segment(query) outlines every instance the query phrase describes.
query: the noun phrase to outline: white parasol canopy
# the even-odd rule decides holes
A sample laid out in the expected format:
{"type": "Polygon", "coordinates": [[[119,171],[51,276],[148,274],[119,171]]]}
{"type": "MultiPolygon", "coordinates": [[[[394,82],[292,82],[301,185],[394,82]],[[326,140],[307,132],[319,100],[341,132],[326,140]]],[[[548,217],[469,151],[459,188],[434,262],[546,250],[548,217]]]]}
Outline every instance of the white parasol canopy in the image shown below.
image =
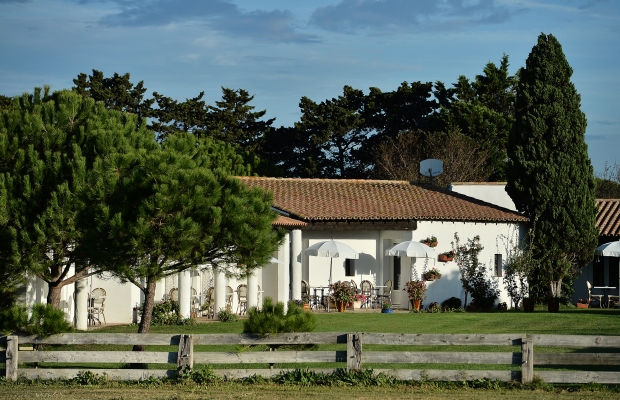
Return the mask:
{"type": "Polygon", "coordinates": [[[409,241],[405,241],[395,245],[389,249],[385,250],[385,255],[390,256],[405,257],[428,258],[437,258],[438,256],[434,249],[420,242],[409,241]]]}
{"type": "Polygon", "coordinates": [[[328,241],[320,242],[313,245],[307,248],[304,252],[306,254],[312,256],[335,258],[339,258],[358,259],[359,255],[356,251],[349,246],[341,242],[330,240],[328,241]]]}
{"type": "Polygon", "coordinates": [[[610,257],[620,257],[620,241],[616,241],[614,242],[606,243],[600,246],[595,249],[594,255],[610,257]]]}
{"type": "Polygon", "coordinates": [[[281,261],[274,257],[271,257],[270,262],[271,263],[279,264],[283,264],[285,263],[281,261]]]}

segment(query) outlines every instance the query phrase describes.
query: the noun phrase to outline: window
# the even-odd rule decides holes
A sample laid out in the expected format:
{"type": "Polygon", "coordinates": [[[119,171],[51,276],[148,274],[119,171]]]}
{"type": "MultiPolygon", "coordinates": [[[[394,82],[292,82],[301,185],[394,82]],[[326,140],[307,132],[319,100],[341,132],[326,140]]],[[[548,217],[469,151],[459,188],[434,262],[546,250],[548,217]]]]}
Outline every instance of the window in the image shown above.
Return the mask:
{"type": "Polygon", "coordinates": [[[355,260],[353,259],[345,259],[345,276],[355,276],[355,260]]]}
{"type": "Polygon", "coordinates": [[[502,254],[495,254],[494,263],[494,273],[496,277],[502,277],[503,275],[503,271],[502,265],[503,267],[502,260],[502,254]]]}

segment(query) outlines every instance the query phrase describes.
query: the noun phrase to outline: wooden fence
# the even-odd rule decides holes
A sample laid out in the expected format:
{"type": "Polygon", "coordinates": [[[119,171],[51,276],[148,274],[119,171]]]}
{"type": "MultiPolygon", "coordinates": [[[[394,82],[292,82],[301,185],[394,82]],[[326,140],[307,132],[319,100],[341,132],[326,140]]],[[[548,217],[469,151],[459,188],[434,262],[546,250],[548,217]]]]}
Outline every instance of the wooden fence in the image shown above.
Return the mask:
{"type": "MultiPolygon", "coordinates": [[[[276,363],[296,363],[305,368],[315,363],[346,363],[346,370],[359,370],[371,363],[376,374],[382,372],[402,380],[464,381],[485,378],[492,380],[531,382],[535,374],[548,383],[620,383],[620,372],[600,371],[534,371],[534,366],[585,365],[620,366],[620,336],[535,335],[505,334],[395,334],[373,333],[295,333],[266,337],[241,334],[198,334],[194,335],[146,334],[58,334],[48,338],[12,336],[0,338],[6,349],[4,357],[0,354],[0,363],[4,362],[7,381],[23,377],[29,379],[65,379],[78,376],[86,368],[48,368],[24,367],[24,363],[89,363],[148,363],[177,364],[178,370],[88,368],[92,372],[116,380],[138,380],[150,377],[175,377],[180,368],[186,366],[191,368],[196,364],[207,364],[214,367],[221,364],[269,364],[271,368],[225,369],[213,369],[221,377],[238,378],[258,375],[269,377],[290,369],[272,368],[276,363]],[[340,344],[346,344],[346,350],[322,351],[295,351],[193,352],[196,345],[285,345],[340,344]],[[520,351],[495,352],[373,351],[363,350],[363,345],[451,346],[520,346],[520,351]],[[178,351],[143,352],[121,351],[54,351],[52,346],[49,350],[32,351],[32,345],[135,345],[178,345],[178,351]],[[395,364],[507,364],[521,367],[513,370],[376,369],[373,365],[386,363],[395,364]],[[607,352],[534,353],[534,346],[566,346],[593,349],[607,348],[607,352]]],[[[339,364],[330,369],[309,369],[319,372],[330,372],[345,364],[339,364]]]]}

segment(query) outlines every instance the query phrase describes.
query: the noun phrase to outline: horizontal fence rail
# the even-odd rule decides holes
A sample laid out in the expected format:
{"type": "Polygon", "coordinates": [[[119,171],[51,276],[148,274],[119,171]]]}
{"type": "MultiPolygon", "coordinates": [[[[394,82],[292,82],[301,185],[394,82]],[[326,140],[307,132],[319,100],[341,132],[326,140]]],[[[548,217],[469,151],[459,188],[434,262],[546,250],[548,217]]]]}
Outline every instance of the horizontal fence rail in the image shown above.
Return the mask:
{"type": "MultiPolygon", "coordinates": [[[[362,370],[366,364],[401,364],[405,369],[373,368],[376,373],[384,373],[402,380],[466,381],[486,378],[490,380],[531,382],[534,377],[534,366],[570,366],[579,365],[620,366],[620,336],[603,336],[500,334],[397,334],[375,333],[289,333],[263,337],[249,334],[123,334],[101,333],[88,334],[68,333],[45,338],[14,335],[0,338],[0,346],[6,350],[0,353],[0,362],[5,364],[4,374],[8,380],[16,380],[21,377],[28,379],[64,379],[76,377],[85,370],[104,375],[113,380],[139,380],[151,377],[176,377],[182,368],[193,368],[195,364],[221,365],[230,364],[249,365],[240,369],[213,369],[216,374],[229,378],[241,378],[256,375],[270,377],[290,369],[274,368],[274,364],[299,364],[304,367],[318,363],[345,363],[348,371],[362,370]],[[330,345],[339,344],[344,345],[341,350],[324,351],[291,349],[272,351],[241,351],[235,352],[195,351],[195,346],[212,345],[267,346],[298,345],[318,345],[330,345]],[[176,346],[176,351],[133,351],[79,350],[56,351],[54,347],[42,349],[40,345],[137,345],[153,346],[176,346]],[[399,351],[397,346],[510,346],[507,352],[399,351]],[[106,364],[114,363],[141,364],[177,364],[176,370],[157,369],[76,367],[37,367],[38,363],[83,364],[87,363],[106,364]],[[521,370],[406,369],[414,364],[516,365],[521,370]],[[534,353],[534,345],[538,346],[607,349],[607,352],[545,353],[534,353]],[[364,345],[384,345],[395,346],[395,350],[383,351],[363,350],[364,345]],[[269,364],[270,368],[251,368],[261,364],[269,364]],[[514,346],[521,347],[516,352],[514,346]]],[[[598,371],[550,371],[536,370],[535,375],[550,383],[620,383],[620,372],[598,371]]],[[[329,373],[339,366],[332,368],[308,368],[313,371],[329,373]]]]}

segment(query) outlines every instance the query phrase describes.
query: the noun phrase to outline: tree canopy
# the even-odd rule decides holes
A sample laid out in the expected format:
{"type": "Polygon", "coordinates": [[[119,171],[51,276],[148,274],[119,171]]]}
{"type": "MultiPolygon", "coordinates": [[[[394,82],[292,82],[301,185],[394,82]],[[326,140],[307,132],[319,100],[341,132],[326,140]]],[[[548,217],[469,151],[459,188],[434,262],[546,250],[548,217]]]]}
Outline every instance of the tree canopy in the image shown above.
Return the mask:
{"type": "Polygon", "coordinates": [[[137,116],[108,110],[104,105],[67,91],[56,92],[50,95],[48,88],[14,99],[13,106],[0,113],[0,200],[3,210],[0,220],[0,263],[3,267],[34,275],[49,283],[48,303],[58,307],[60,303],[60,290],[63,286],[96,272],[101,266],[91,264],[83,246],[85,228],[93,222],[84,219],[84,213],[93,203],[86,189],[94,182],[96,163],[114,153],[127,151],[136,146],[147,149],[154,144],[153,136],[143,128],[137,128],[137,116]],[[75,265],[75,271],[71,274],[71,265],[75,265]]]}
{"type": "Polygon", "coordinates": [[[557,39],[552,35],[541,34],[526,61],[526,66],[520,70],[515,109],[515,121],[508,140],[508,181],[506,189],[518,209],[530,219],[532,248],[539,265],[535,272],[533,290],[536,296],[549,290],[548,282],[561,282],[564,278],[571,279],[592,259],[597,240],[594,176],[585,141],[586,118],[580,107],[580,97],[570,79],[572,70],[557,39]]]}

